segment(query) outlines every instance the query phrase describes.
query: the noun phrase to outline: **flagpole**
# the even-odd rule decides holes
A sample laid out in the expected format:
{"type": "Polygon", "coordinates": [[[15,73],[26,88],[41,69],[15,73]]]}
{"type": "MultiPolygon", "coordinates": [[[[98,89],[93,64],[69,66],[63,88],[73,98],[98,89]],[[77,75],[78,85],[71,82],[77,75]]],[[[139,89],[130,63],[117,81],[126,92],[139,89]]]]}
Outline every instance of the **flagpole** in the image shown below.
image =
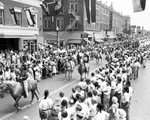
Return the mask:
{"type": "Polygon", "coordinates": [[[93,32],[92,43],[92,47],[93,47],[95,35],[95,22],[92,24],[94,25],[93,32]]]}

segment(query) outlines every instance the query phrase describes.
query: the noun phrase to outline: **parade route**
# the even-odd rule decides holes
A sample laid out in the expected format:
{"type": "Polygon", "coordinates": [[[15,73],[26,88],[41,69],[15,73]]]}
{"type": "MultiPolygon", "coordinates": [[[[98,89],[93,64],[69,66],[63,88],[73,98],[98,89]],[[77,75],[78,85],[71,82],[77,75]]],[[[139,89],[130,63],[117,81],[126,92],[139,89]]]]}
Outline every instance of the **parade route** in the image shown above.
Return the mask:
{"type": "MultiPolygon", "coordinates": [[[[29,104],[31,97],[30,95],[27,99],[22,98],[19,103],[20,107],[21,107],[21,111],[16,112],[16,110],[14,106],[13,107],[14,101],[9,94],[4,98],[2,99],[1,97],[0,102],[0,103],[4,103],[0,105],[0,120],[17,120],[21,119],[24,115],[26,115],[30,116],[31,119],[39,120],[38,109],[38,104],[36,98],[34,100],[32,105],[29,105],[29,104]],[[34,111],[36,112],[32,112],[32,110],[34,111]],[[6,101],[7,98],[7,103],[6,101]]],[[[74,69],[73,76],[72,80],[64,81],[65,79],[64,74],[62,74],[52,77],[54,78],[49,78],[44,80],[40,83],[39,84],[40,95],[39,96],[40,100],[43,99],[43,93],[45,89],[48,89],[50,92],[50,97],[54,100],[57,98],[60,91],[64,91],[67,97],[69,97],[71,93],[71,88],[75,87],[79,81],[79,75],[77,71],[77,67],[74,69]]],[[[90,73],[95,71],[98,68],[106,63],[105,59],[102,63],[96,63],[95,60],[90,62],[90,73]]]]}

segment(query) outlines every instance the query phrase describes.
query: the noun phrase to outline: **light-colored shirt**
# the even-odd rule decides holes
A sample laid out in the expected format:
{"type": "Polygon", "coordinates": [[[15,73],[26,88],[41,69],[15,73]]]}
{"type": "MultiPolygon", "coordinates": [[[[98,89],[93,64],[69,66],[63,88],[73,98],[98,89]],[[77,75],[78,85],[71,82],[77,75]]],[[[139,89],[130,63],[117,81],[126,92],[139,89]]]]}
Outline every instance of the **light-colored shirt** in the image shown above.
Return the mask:
{"type": "Polygon", "coordinates": [[[48,98],[41,100],[41,101],[39,105],[39,109],[42,110],[46,110],[52,108],[53,104],[53,101],[49,98],[48,98]]]}
{"type": "Polygon", "coordinates": [[[116,88],[116,90],[117,92],[122,94],[122,93],[123,88],[122,83],[119,83],[116,88]]]}

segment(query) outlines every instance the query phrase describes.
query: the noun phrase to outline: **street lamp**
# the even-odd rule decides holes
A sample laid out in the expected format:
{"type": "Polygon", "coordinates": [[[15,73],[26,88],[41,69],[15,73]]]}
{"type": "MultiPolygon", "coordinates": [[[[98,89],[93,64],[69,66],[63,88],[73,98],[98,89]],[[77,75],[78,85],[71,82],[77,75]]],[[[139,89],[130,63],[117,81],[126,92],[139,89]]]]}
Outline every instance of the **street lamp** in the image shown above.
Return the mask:
{"type": "Polygon", "coordinates": [[[58,26],[56,27],[57,37],[56,35],[57,39],[56,37],[57,41],[57,49],[59,46],[59,42],[58,35],[59,27],[58,26]]]}

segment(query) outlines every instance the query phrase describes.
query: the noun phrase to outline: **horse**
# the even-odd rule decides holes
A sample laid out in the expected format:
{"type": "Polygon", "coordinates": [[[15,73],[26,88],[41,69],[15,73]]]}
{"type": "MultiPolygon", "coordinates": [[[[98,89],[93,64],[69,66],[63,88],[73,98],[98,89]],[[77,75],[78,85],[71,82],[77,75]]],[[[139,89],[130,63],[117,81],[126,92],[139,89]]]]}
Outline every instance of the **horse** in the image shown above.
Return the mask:
{"type": "MultiPolygon", "coordinates": [[[[16,107],[17,111],[20,110],[19,104],[18,103],[21,97],[24,96],[25,96],[24,87],[23,88],[23,83],[14,81],[3,81],[2,84],[7,87],[8,90],[11,95],[15,101],[14,106],[16,107]]],[[[36,97],[38,102],[39,99],[38,96],[36,92],[38,92],[39,95],[39,92],[37,86],[37,82],[34,80],[30,80],[30,82],[28,84],[28,89],[29,93],[31,90],[32,97],[30,102],[30,106],[32,104],[34,97],[35,95],[36,97]]]]}
{"type": "MultiPolygon", "coordinates": [[[[68,79],[72,78],[73,68],[74,70],[75,64],[73,61],[74,60],[70,60],[66,59],[64,65],[65,74],[65,78],[70,78],[68,79]]],[[[65,80],[66,82],[66,79],[65,80]]]]}
{"type": "Polygon", "coordinates": [[[78,68],[78,71],[80,75],[80,78],[84,78],[82,77],[85,76],[85,79],[89,73],[89,69],[90,69],[89,63],[83,62],[81,63],[80,64],[78,68]]]}

